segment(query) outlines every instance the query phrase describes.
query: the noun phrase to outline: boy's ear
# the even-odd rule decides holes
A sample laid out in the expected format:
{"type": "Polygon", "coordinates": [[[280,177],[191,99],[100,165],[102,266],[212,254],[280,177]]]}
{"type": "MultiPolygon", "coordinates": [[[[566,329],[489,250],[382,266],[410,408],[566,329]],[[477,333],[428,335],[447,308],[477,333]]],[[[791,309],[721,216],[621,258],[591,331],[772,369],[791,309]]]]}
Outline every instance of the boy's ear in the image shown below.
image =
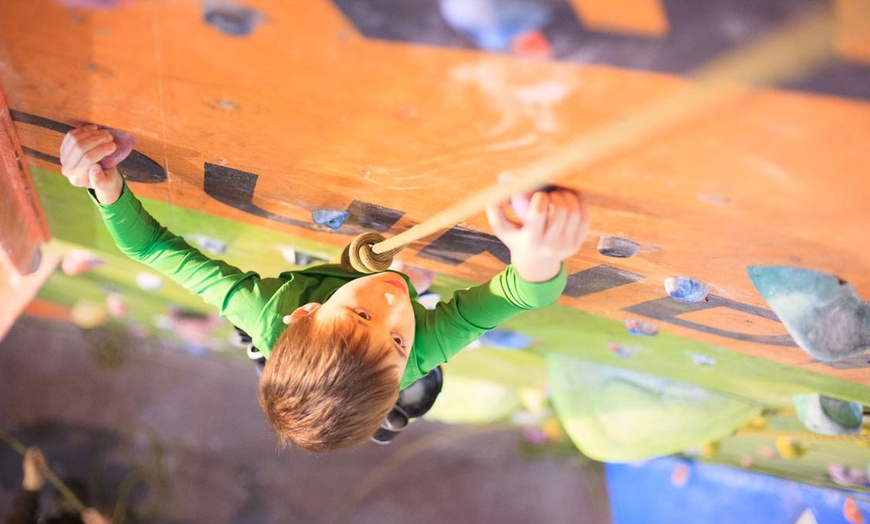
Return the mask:
{"type": "Polygon", "coordinates": [[[285,315],[282,319],[284,323],[288,325],[301,319],[311,314],[318,309],[322,305],[319,303],[308,303],[294,310],[294,312],[289,315],[285,315]]]}

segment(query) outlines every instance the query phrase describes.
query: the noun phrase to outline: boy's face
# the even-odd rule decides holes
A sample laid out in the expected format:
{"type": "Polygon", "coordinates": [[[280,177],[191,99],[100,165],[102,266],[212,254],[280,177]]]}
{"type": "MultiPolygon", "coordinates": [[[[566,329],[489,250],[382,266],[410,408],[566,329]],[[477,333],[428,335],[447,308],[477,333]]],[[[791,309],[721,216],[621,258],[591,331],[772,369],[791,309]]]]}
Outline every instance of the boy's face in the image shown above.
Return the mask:
{"type": "Polygon", "coordinates": [[[415,334],[415,320],[406,282],[402,277],[394,273],[385,272],[356,279],[339,288],[328,300],[318,306],[313,304],[307,305],[300,309],[308,307],[315,321],[334,321],[343,323],[352,322],[357,324],[357,329],[368,329],[376,347],[389,347],[393,349],[386,358],[388,362],[397,367],[400,376],[404,371],[415,334]]]}

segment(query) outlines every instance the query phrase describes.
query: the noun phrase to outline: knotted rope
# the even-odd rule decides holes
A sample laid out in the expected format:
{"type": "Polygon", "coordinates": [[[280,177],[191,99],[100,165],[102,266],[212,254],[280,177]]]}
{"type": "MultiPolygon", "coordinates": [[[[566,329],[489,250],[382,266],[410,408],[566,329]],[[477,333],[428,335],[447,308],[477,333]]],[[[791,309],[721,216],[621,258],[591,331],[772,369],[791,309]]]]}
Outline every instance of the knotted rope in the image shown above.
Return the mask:
{"type": "Polygon", "coordinates": [[[342,253],[341,265],[344,270],[349,272],[372,273],[387,270],[391,264],[394,256],[402,250],[405,245],[380,253],[376,253],[373,248],[377,244],[384,242],[386,238],[378,233],[368,232],[356,236],[342,253]]]}
{"type": "Polygon", "coordinates": [[[366,233],[364,242],[358,236],[344,251],[341,264],[345,270],[367,273],[386,269],[395,254],[414,241],[453,225],[486,207],[506,200],[513,194],[531,191],[542,185],[583,169],[640,145],[661,133],[700,116],[702,112],[747,91],[739,85],[765,86],[790,77],[824,62],[833,53],[833,38],[836,19],[829,10],[802,19],[745,48],[718,58],[697,70],[690,78],[696,81],[690,90],[662,100],[636,112],[632,118],[610,123],[566,145],[548,157],[517,170],[520,174],[507,183],[490,186],[407,230],[388,239],[375,240],[366,233]],[[370,266],[356,260],[377,260],[370,266]]]}

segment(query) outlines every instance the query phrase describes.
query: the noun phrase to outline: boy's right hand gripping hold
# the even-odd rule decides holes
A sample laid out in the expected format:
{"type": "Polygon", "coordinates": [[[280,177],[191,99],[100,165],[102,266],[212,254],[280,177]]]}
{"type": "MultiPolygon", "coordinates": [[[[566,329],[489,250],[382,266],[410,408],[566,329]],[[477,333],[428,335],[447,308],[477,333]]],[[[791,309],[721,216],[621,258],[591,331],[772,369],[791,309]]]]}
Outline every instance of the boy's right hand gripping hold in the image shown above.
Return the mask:
{"type": "Polygon", "coordinates": [[[551,279],[560,273],[562,261],[574,255],[583,243],[589,228],[588,211],[583,198],[578,191],[562,188],[548,192],[540,191],[516,198],[528,203],[528,211],[520,224],[507,217],[503,204],[488,206],[486,212],[491,227],[496,236],[510,249],[512,264],[520,277],[529,282],[543,282],[551,279]]]}
{"type": "Polygon", "coordinates": [[[68,132],[65,136],[60,149],[60,157],[63,175],[67,178],[73,186],[93,189],[97,200],[104,205],[112,204],[119,198],[123,187],[123,179],[116,168],[104,169],[99,165],[100,160],[114,152],[118,148],[111,134],[106,129],[100,129],[94,125],[88,125],[68,132]]]}

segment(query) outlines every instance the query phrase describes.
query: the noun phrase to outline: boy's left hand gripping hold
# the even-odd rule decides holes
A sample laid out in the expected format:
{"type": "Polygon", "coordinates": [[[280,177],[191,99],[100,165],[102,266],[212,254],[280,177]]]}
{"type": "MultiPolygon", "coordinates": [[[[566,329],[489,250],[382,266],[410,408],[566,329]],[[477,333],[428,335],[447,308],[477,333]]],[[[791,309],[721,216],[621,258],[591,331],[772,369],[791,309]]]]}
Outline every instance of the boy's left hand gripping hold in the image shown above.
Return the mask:
{"type": "Polygon", "coordinates": [[[94,125],[87,125],[67,133],[61,145],[60,154],[62,173],[70,182],[73,186],[93,189],[97,200],[104,205],[112,204],[119,199],[123,186],[123,179],[116,168],[104,169],[100,166],[99,162],[116,151],[117,146],[111,133],[94,125]]]}

